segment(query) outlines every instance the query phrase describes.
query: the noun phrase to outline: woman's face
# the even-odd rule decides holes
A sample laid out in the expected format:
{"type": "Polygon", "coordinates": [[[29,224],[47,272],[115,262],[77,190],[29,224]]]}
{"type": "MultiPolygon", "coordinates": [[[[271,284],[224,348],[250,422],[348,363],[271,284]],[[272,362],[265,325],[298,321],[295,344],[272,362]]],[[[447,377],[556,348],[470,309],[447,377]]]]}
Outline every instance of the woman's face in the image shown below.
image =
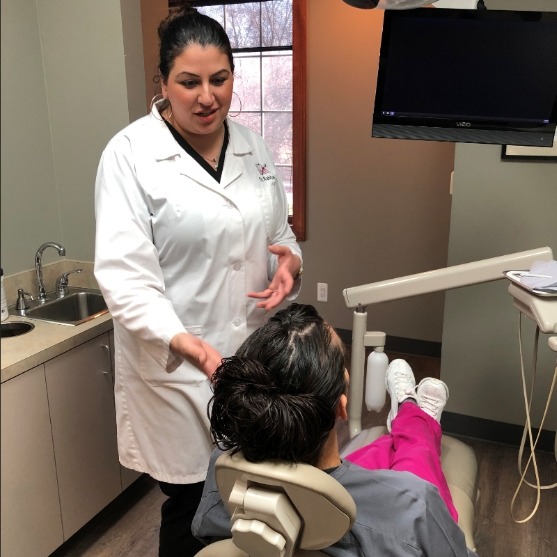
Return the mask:
{"type": "Polygon", "coordinates": [[[219,131],[228,113],[231,104],[233,88],[233,75],[227,55],[214,46],[203,47],[197,44],[192,44],[184,49],[175,59],[166,83],[162,83],[162,93],[164,97],[169,99],[172,107],[172,122],[178,131],[185,134],[208,135],[219,131]]]}

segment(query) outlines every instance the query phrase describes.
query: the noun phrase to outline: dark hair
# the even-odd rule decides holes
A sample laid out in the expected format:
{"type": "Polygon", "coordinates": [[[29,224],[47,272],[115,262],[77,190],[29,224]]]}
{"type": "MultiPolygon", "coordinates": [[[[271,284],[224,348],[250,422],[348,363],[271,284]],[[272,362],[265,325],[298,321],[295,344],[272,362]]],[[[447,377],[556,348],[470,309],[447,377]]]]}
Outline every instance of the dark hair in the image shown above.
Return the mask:
{"type": "Polygon", "coordinates": [[[217,21],[210,17],[200,13],[186,2],[179,8],[171,10],[167,18],[160,23],[158,33],[160,41],[159,56],[159,70],[162,80],[166,83],[175,59],[187,47],[193,44],[197,44],[203,47],[214,46],[226,54],[229,60],[231,71],[234,72],[234,62],[229,38],[224,29],[217,21]]]}
{"type": "Polygon", "coordinates": [[[344,348],[341,341],[334,338],[330,327],[311,305],[291,304],[288,308],[278,312],[262,327],[250,335],[233,357],[225,358],[213,376],[213,395],[209,407],[211,434],[218,447],[224,450],[241,451],[247,460],[254,462],[273,459],[316,464],[324,444],[335,423],[337,405],[341,396],[347,390],[344,375],[344,348]]]}

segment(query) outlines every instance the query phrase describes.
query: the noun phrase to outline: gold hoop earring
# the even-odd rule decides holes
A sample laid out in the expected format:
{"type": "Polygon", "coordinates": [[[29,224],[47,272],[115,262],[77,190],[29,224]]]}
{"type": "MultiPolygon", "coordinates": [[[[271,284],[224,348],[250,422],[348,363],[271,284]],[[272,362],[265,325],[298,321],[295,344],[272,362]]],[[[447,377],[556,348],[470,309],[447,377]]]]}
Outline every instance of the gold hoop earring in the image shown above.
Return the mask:
{"type": "Polygon", "coordinates": [[[235,118],[241,113],[242,109],[242,103],[241,99],[238,94],[234,91],[233,90],[233,95],[235,95],[237,99],[240,106],[238,110],[237,110],[235,114],[230,114],[230,111],[228,115],[228,116],[232,118],[235,118]]]}
{"type": "Polygon", "coordinates": [[[163,99],[164,98],[162,94],[159,93],[154,95],[150,103],[150,112],[152,111],[154,104],[163,99]]]}
{"type": "Polygon", "coordinates": [[[155,94],[152,99],[150,105],[150,109],[149,113],[154,115],[153,116],[162,122],[163,120],[162,115],[161,115],[159,110],[158,109],[154,112],[153,113],[153,108],[155,104],[163,99],[164,99],[163,95],[159,93],[160,94],[155,94]],[[159,117],[156,116],[156,113],[158,113],[159,117]]]}
{"type": "Polygon", "coordinates": [[[163,101],[160,107],[158,107],[157,111],[160,117],[161,118],[157,118],[156,115],[153,116],[161,121],[164,121],[164,118],[162,117],[162,113],[169,108],[168,119],[171,119],[173,115],[172,106],[168,98],[166,98],[161,94],[156,94],[151,101],[150,108],[150,112],[153,112],[153,106],[158,102],[163,101]]]}

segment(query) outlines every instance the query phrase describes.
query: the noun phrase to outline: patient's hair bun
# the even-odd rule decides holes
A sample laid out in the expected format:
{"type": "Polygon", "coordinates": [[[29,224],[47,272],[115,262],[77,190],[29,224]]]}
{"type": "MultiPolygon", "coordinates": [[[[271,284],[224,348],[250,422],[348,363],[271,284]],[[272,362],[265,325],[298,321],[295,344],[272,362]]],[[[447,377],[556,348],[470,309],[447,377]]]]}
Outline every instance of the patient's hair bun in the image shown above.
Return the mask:
{"type": "Polygon", "coordinates": [[[256,462],[271,459],[279,459],[294,462],[315,463],[318,457],[322,438],[331,428],[327,426],[331,418],[329,408],[312,393],[287,392],[283,385],[278,384],[272,372],[259,362],[248,358],[235,356],[223,360],[213,377],[214,394],[210,410],[211,433],[216,444],[223,450],[241,451],[247,460],[256,462]]]}

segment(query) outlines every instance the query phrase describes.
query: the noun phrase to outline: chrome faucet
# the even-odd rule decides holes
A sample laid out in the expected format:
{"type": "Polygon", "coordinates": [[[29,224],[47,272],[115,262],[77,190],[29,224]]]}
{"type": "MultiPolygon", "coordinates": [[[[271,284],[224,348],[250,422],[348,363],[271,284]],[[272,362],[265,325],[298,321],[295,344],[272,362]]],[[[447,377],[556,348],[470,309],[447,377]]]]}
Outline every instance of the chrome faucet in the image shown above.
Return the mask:
{"type": "Polygon", "coordinates": [[[38,299],[40,303],[44,303],[47,299],[46,292],[44,285],[42,273],[42,255],[45,249],[51,247],[58,250],[59,256],[65,256],[65,248],[61,244],[54,242],[46,242],[40,246],[37,250],[35,257],[35,267],[37,275],[38,287],[38,299]]]}
{"type": "Polygon", "coordinates": [[[57,278],[55,290],[56,290],[56,297],[61,298],[68,294],[69,282],[68,278],[70,274],[75,273],[80,273],[84,271],[80,267],[75,269],[71,270],[62,274],[57,278]]]}

